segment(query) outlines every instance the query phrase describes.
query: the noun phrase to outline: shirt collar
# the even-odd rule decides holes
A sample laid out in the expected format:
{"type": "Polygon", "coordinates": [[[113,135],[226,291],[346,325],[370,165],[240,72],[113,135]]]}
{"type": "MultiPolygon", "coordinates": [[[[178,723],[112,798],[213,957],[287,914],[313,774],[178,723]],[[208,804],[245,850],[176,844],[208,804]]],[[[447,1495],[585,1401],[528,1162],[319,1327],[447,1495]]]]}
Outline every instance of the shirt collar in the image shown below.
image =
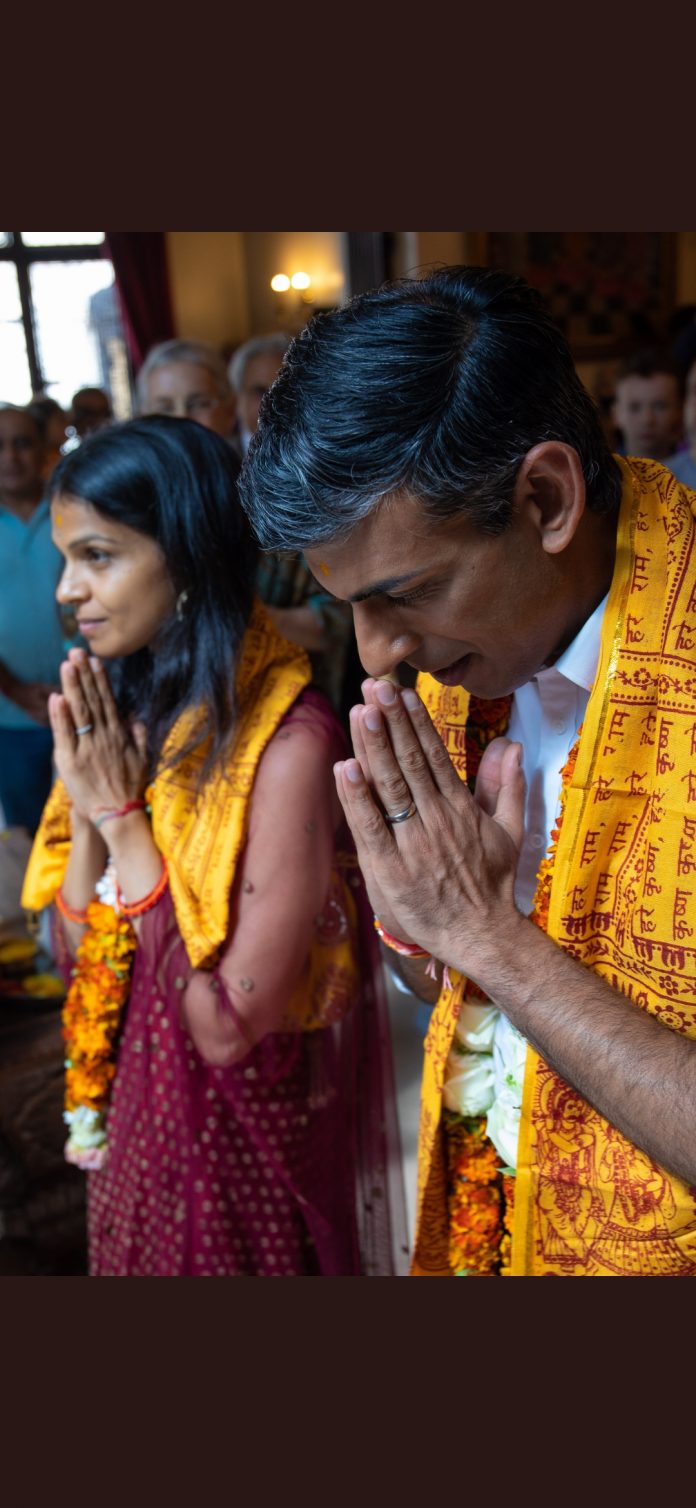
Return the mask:
{"type": "Polygon", "coordinates": [[[587,692],[591,691],[595,680],[600,651],[602,622],[608,598],[608,592],[551,669],[587,692]]]}

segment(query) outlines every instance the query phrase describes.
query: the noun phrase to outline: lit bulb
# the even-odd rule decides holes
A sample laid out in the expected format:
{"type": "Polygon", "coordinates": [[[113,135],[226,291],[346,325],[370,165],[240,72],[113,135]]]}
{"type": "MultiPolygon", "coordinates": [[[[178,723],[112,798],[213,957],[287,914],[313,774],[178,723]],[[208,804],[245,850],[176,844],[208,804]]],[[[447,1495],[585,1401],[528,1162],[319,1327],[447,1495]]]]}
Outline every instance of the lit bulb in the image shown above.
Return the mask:
{"type": "Polygon", "coordinates": [[[300,271],[295,273],[291,278],[291,282],[293,289],[300,290],[306,289],[310,286],[311,280],[308,274],[300,271]]]}
{"type": "Polygon", "coordinates": [[[288,276],[284,274],[276,274],[271,280],[271,288],[277,292],[286,292],[290,287],[290,280],[288,276]]]}

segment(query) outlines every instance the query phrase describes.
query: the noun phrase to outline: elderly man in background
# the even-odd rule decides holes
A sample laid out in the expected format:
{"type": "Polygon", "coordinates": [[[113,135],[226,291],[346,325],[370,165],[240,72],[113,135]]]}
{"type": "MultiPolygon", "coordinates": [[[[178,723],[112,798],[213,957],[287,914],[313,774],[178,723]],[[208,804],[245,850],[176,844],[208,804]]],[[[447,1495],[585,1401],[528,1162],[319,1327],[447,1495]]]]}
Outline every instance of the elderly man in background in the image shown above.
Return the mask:
{"type": "MultiPolygon", "coordinates": [[[[257,592],[270,611],[280,632],[307,650],[311,658],[315,681],[328,695],[336,708],[341,708],[344,679],[353,637],[350,611],[340,604],[314,580],[302,553],[290,554],[267,553],[260,559],[257,578],[257,592]]],[[[244,457],[257,430],[262,402],[276,379],[292,337],[283,332],[255,337],[238,348],[230,361],[228,372],[236,400],[239,443],[244,457]]]]}
{"type": "Polygon", "coordinates": [[[45,449],[38,421],[28,410],[8,405],[0,408],[0,799],[6,824],[35,831],[52,783],[52,743],[47,704],[50,692],[59,689],[59,667],[64,653],[63,632],[55,597],[62,559],[52,541],[49,508],[44,493],[45,449]]]}
{"type": "Polygon", "coordinates": [[[251,440],[258,426],[260,406],[265,395],[275,381],[291,339],[284,331],[255,337],[238,347],[229,363],[228,372],[230,382],[236,396],[238,432],[243,456],[247,453],[251,440]]]}
{"type": "Polygon", "coordinates": [[[222,356],[209,344],[179,339],[172,339],[155,346],[149,352],[138,374],[136,385],[138,408],[141,415],[160,414],[193,420],[232,443],[235,427],[236,404],[222,356]]]}
{"type": "Polygon", "coordinates": [[[383,942],[424,999],[441,986],[425,1045],[415,1271],[417,1275],[696,1276],[696,498],[656,462],[614,458],[565,344],[538,296],[521,281],[481,268],[455,268],[375,291],[313,321],[287,354],[241,482],[245,504],[262,546],[304,550],[318,580],[353,607],[366,701],[351,712],[355,758],[336,766],[337,789],[352,830],[383,942]],[[421,673],[417,692],[384,681],[403,658],[421,673]]]}

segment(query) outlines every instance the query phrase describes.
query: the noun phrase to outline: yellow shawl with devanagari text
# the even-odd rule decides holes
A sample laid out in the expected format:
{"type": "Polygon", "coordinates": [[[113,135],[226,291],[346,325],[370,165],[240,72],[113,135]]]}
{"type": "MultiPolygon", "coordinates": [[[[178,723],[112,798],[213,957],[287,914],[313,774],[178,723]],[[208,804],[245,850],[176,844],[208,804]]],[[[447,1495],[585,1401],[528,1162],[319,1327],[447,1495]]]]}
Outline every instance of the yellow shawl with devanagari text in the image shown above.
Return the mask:
{"type": "MultiPolygon", "coordinates": [[[[604,617],[598,673],[587,709],[554,864],[548,930],[554,941],[671,1030],[696,1038],[696,497],[655,462],[621,461],[624,482],[613,580],[604,617]]],[[[696,1276],[696,1192],[668,1173],[624,1137],[528,1049],[515,1192],[512,1275],[696,1276]]],[[[448,1275],[447,1200],[441,1107],[445,1066],[466,981],[455,975],[452,988],[442,992],[426,1039],[419,1158],[418,1227],[413,1271],[417,1275],[448,1275]]],[[[463,777],[468,695],[422,676],[418,687],[463,777]]]]}

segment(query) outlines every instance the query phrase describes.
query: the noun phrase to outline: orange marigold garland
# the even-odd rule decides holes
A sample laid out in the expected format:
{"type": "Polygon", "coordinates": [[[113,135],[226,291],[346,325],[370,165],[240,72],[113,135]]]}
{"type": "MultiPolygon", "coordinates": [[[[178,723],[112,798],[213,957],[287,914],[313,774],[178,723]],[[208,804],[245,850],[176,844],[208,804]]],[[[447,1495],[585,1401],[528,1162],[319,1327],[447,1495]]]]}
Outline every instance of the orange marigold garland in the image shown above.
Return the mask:
{"type": "Polygon", "coordinates": [[[111,1086],[115,1073],[115,1046],[128,996],[136,937],[130,923],[109,905],[95,899],[87,906],[87,927],[78,947],[73,978],[63,1008],[63,1034],[66,1046],[65,1120],[71,1130],[64,1154],[68,1160],[85,1169],[97,1169],[103,1164],[106,1147],[106,1114],[111,1086]]]}
{"type": "Polygon", "coordinates": [[[446,1109],[444,1116],[447,1150],[449,1197],[449,1263],[454,1276],[497,1276],[502,1235],[502,1191],[500,1183],[500,1160],[493,1145],[486,1135],[486,1117],[462,1117],[446,1109]]]}
{"type": "MultiPolygon", "coordinates": [[[[514,1171],[504,1166],[486,1132],[486,1117],[464,1117],[445,1109],[443,1116],[447,1154],[449,1220],[449,1263],[453,1275],[485,1277],[509,1275],[511,1263],[512,1227],[514,1204],[514,1171]]],[[[467,777],[472,783],[486,745],[507,730],[511,698],[488,704],[472,699],[466,733],[467,777]]],[[[547,853],[540,866],[531,918],[543,931],[547,928],[554,863],[569,789],[575,768],[582,728],[561,772],[560,808],[547,853]]],[[[466,993],[487,999],[483,992],[469,985],[466,993]]]]}

